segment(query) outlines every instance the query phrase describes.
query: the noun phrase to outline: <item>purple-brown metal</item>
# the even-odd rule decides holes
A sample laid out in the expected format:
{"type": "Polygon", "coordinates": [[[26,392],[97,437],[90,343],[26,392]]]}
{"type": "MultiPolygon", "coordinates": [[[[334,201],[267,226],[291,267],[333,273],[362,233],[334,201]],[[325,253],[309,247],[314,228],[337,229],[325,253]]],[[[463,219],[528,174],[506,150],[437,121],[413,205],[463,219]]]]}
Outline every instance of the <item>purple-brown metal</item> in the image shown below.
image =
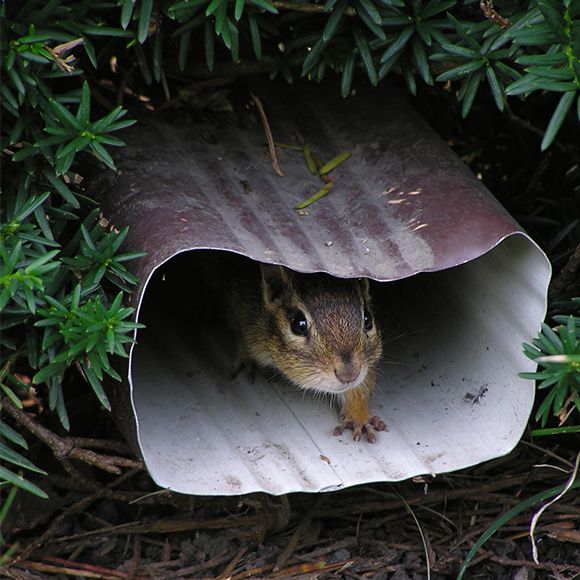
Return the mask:
{"type": "Polygon", "coordinates": [[[230,250],[263,262],[280,263],[298,271],[326,271],[340,277],[364,276],[383,281],[400,279],[422,271],[440,270],[469,261],[494,246],[500,239],[520,228],[448,147],[403,99],[380,92],[362,94],[343,100],[334,91],[324,91],[318,86],[282,87],[270,84],[257,91],[265,106],[275,141],[300,147],[308,143],[325,163],[344,150],[353,155],[334,171],[335,185],[330,194],[307,209],[308,215],[301,215],[292,208],[321,188],[320,180],[309,173],[301,152],[278,148],[278,157],[285,177],[275,175],[267,154],[265,133],[258,121],[250,129],[233,125],[212,130],[218,142],[212,145],[202,138],[202,127],[176,120],[150,118],[123,135],[128,145],[117,157],[120,171],[112,192],[102,207],[111,221],[130,225],[129,245],[147,251],[147,257],[139,262],[137,274],[144,282],[156,266],[183,250],[198,248],[230,250]]]}

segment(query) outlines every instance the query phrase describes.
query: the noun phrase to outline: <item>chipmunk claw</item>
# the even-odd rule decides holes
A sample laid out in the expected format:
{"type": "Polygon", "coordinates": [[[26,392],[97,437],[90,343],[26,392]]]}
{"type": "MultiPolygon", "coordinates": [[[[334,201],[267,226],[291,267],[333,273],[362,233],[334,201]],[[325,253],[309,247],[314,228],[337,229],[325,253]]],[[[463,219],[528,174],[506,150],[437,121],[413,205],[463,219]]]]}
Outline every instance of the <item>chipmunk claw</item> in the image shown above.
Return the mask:
{"type": "Polygon", "coordinates": [[[254,384],[256,376],[256,365],[251,362],[247,362],[233,368],[232,369],[229,374],[229,380],[234,380],[243,372],[247,380],[252,384],[254,384]]]}
{"type": "Polygon", "coordinates": [[[233,366],[229,373],[229,379],[232,380],[236,379],[240,373],[244,373],[249,382],[253,384],[255,381],[257,366],[255,362],[251,359],[244,348],[240,348],[233,366]]]}
{"type": "Polygon", "coordinates": [[[376,431],[387,431],[387,424],[378,416],[371,416],[364,422],[351,419],[347,419],[345,415],[341,415],[339,418],[339,425],[334,429],[332,434],[335,436],[340,436],[344,430],[348,429],[353,431],[353,437],[354,441],[359,442],[364,431],[366,438],[369,443],[376,443],[376,431]]]}

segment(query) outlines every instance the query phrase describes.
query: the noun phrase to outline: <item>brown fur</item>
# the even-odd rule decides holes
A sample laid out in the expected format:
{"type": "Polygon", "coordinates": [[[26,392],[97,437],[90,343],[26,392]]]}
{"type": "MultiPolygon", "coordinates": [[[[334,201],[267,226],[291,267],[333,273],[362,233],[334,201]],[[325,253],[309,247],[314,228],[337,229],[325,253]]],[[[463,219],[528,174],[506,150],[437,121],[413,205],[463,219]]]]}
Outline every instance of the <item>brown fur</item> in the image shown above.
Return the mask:
{"type": "Polygon", "coordinates": [[[240,335],[242,351],[255,363],[274,368],[294,384],[304,389],[341,395],[344,405],[340,424],[335,431],[335,435],[347,428],[352,429],[357,440],[364,430],[369,441],[374,442],[374,430],[384,430],[384,423],[377,418],[370,416],[369,401],[375,384],[376,368],[382,353],[382,344],[376,323],[368,333],[363,327],[363,309],[371,312],[368,280],[344,280],[324,274],[299,274],[283,267],[261,264],[259,268],[248,263],[248,268],[243,275],[238,273],[230,286],[228,300],[233,325],[240,335]],[[298,310],[304,313],[308,322],[308,336],[298,336],[291,331],[292,315],[298,310]]]}

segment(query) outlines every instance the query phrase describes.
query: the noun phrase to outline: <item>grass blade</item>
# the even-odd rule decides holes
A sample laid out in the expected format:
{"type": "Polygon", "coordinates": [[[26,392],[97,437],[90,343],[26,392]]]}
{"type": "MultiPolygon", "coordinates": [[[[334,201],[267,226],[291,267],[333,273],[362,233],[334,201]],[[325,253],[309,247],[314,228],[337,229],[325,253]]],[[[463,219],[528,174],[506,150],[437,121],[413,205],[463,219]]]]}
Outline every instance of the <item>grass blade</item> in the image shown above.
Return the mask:
{"type": "Polygon", "coordinates": [[[306,200],[298,204],[293,208],[296,210],[304,209],[325,196],[330,192],[333,186],[333,182],[328,182],[319,190],[312,196],[306,200]]]}
{"type": "MultiPolygon", "coordinates": [[[[494,521],[479,538],[468,553],[457,576],[457,580],[462,580],[469,565],[479,550],[487,540],[493,536],[499,529],[517,515],[529,508],[540,502],[558,495],[564,491],[566,484],[565,484],[540,492],[521,502],[494,521]]],[[[568,488],[573,489],[580,488],[580,480],[577,480],[568,488]]]]}
{"type": "Polygon", "coordinates": [[[351,155],[351,153],[347,151],[344,151],[329,161],[321,167],[318,173],[322,176],[332,171],[341,164],[348,159],[351,155]]]}
{"type": "Polygon", "coordinates": [[[310,145],[306,144],[303,149],[303,153],[305,161],[309,170],[312,175],[317,175],[318,171],[316,165],[312,156],[310,145]]]}

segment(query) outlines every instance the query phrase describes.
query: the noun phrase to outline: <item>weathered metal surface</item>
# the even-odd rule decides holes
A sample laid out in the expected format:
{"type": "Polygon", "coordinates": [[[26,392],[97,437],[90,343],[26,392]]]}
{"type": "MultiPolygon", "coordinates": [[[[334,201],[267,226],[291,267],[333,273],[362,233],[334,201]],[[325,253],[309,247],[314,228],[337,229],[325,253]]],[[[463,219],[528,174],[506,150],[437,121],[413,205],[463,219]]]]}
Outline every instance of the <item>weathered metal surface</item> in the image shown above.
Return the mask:
{"type": "Polygon", "coordinates": [[[306,143],[326,162],[342,151],[350,151],[352,156],[335,171],[336,184],[330,195],[308,208],[309,216],[301,216],[292,208],[318,190],[321,181],[310,174],[300,152],[277,149],[284,177],[275,176],[268,158],[263,126],[212,128],[217,144],[211,144],[202,139],[200,126],[152,118],[123,136],[129,145],[118,156],[121,173],[105,205],[107,216],[131,226],[131,244],[145,249],[149,255],[139,266],[140,279],[146,279],[152,268],[179,252],[193,248],[226,249],[261,261],[282,263],[298,271],[326,271],[341,277],[364,276],[383,281],[398,279],[420,272],[444,269],[476,258],[519,227],[454,153],[402,99],[377,92],[343,100],[339,96],[308,85],[297,88],[266,86],[260,91],[276,141],[301,146],[306,143]]]}
{"type": "MultiPolygon", "coordinates": [[[[466,167],[405,102],[376,91],[343,101],[318,87],[266,85],[260,91],[276,141],[294,145],[308,144],[325,161],[347,149],[353,156],[336,170],[334,191],[308,209],[309,215],[298,215],[292,208],[321,187],[297,151],[278,150],[284,177],[275,176],[266,153],[263,127],[214,129],[216,145],[202,140],[199,126],[160,119],[135,128],[124,136],[129,145],[119,157],[120,174],[103,203],[105,214],[115,225],[130,225],[129,246],[149,253],[134,266],[142,282],[135,296],[140,318],[149,324],[132,350],[129,377],[138,438],[149,471],[160,485],[190,494],[315,491],[380,480],[399,480],[419,474],[450,471],[507,453],[520,438],[533,402],[533,384],[517,379],[517,372],[532,367],[521,355],[519,344],[534,334],[544,314],[550,264],[466,167]],[[421,272],[437,272],[374,287],[379,310],[388,313],[385,355],[373,404],[391,427],[373,446],[330,436],[336,413],[325,401],[315,400],[282,384],[258,378],[252,385],[244,377],[228,380],[234,350],[225,328],[200,323],[188,313],[173,313],[166,303],[148,298],[148,284],[159,266],[184,251],[217,249],[235,252],[259,261],[280,263],[299,271],[325,271],[341,277],[367,277],[380,281],[397,281],[421,272]],[[387,340],[399,332],[399,340],[387,340]]],[[[163,283],[160,270],[150,285],[160,288],[166,283],[185,294],[197,284],[196,260],[191,268],[163,283]]]]}

